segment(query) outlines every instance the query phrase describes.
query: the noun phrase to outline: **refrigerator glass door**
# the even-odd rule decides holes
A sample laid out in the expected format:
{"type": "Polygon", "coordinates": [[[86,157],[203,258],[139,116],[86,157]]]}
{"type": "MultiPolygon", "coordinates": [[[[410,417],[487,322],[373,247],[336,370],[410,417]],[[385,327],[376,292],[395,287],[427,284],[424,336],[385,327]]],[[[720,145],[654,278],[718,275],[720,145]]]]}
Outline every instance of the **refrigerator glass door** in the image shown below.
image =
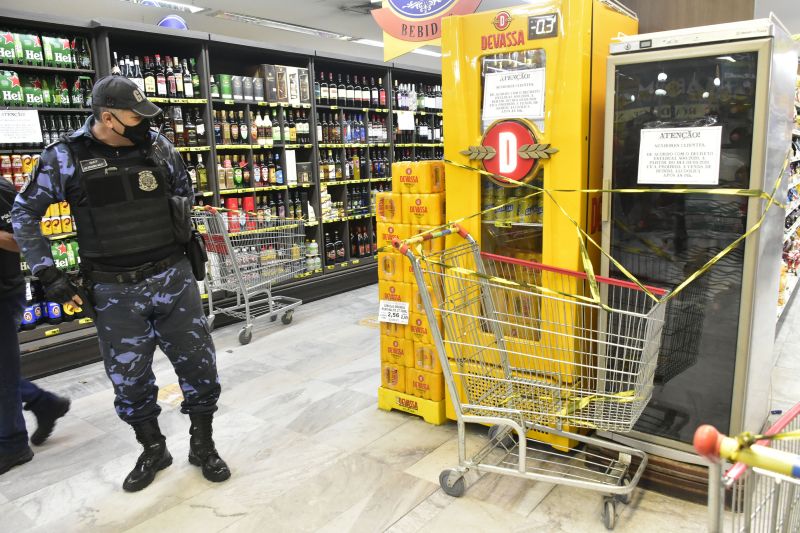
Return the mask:
{"type": "MultiPolygon", "coordinates": [[[[758,52],[749,52],[617,65],[615,69],[612,188],[749,188],[758,52]],[[686,136],[697,139],[697,155],[685,159],[710,164],[711,168],[671,168],[659,160],[658,152],[671,137],[681,151],[692,150],[686,136]],[[713,160],[719,160],[718,178],[714,177],[713,160]],[[640,171],[640,152],[647,155],[640,171]]],[[[732,400],[742,286],[744,244],[726,256],[669,303],[653,397],[635,429],[648,434],[689,443],[698,424],[708,423],[724,429],[729,426],[732,400]]],[[[672,289],[745,231],[748,201],[746,197],[696,194],[611,194],[610,254],[645,284],[672,289]]],[[[624,276],[611,263],[610,272],[615,278],[624,276]]]]}

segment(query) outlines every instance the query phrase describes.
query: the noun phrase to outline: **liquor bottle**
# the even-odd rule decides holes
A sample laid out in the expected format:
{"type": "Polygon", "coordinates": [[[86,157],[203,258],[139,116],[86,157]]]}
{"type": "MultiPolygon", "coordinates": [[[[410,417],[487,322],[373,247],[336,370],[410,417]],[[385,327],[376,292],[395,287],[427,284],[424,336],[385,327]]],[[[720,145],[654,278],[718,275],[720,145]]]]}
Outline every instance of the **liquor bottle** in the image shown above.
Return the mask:
{"type": "Polygon", "coordinates": [[[248,126],[243,111],[238,111],[238,127],[239,133],[240,143],[245,144],[250,144],[250,136],[248,126]]]}
{"type": "Polygon", "coordinates": [[[379,96],[378,103],[378,107],[382,108],[386,108],[386,92],[383,86],[382,82],[382,78],[378,78],[378,90],[379,96]]]}
{"type": "Polygon", "coordinates": [[[190,68],[190,72],[193,97],[200,97],[200,78],[196,68],[196,61],[193,57],[189,60],[190,68]]]}
{"type": "Polygon", "coordinates": [[[278,142],[278,143],[282,142],[283,138],[282,132],[282,128],[281,128],[278,120],[277,111],[273,109],[272,112],[271,120],[273,136],[273,143],[278,142]]]}
{"type": "Polygon", "coordinates": [[[231,145],[231,126],[229,121],[225,110],[222,110],[221,113],[221,120],[220,118],[222,133],[222,145],[231,145]]]}
{"type": "Polygon", "coordinates": [[[244,155],[240,161],[240,166],[242,170],[242,183],[243,187],[248,188],[252,188],[251,173],[251,168],[249,163],[244,155]]]}
{"type": "MultiPolygon", "coordinates": [[[[315,80],[314,83],[314,93],[315,103],[318,105],[322,104],[321,99],[321,82],[315,80]]],[[[325,75],[321,73],[321,77],[322,79],[325,75]]]]}
{"type": "Polygon", "coordinates": [[[210,77],[210,94],[211,98],[220,98],[219,87],[213,75],[211,76],[210,77]]]}
{"type": "Polygon", "coordinates": [[[141,92],[146,94],[146,90],[144,80],[144,76],[142,72],[138,56],[135,56],[133,69],[131,73],[131,79],[137,86],[141,92]]]}
{"type": "Polygon", "coordinates": [[[288,136],[288,142],[295,143],[297,142],[297,125],[294,119],[294,112],[289,112],[286,127],[287,125],[289,135],[288,136]]]}
{"type": "Polygon", "coordinates": [[[172,65],[171,57],[166,55],[165,62],[166,66],[165,75],[166,86],[167,92],[167,96],[171,98],[177,98],[177,88],[176,77],[172,65]]]}
{"type": "Polygon", "coordinates": [[[220,116],[220,111],[214,111],[213,120],[213,124],[214,140],[216,145],[220,145],[223,144],[222,126],[220,116]]]}
{"type": "Polygon", "coordinates": [[[185,98],[194,98],[195,96],[194,88],[193,83],[192,76],[187,63],[187,59],[183,59],[182,66],[181,70],[183,79],[183,90],[185,98]]]}
{"type": "MultiPolygon", "coordinates": [[[[358,77],[357,74],[354,78],[353,88],[354,98],[353,96],[354,103],[353,105],[357,107],[362,107],[364,104],[362,100],[362,94],[361,87],[358,81],[358,77]]],[[[349,78],[348,83],[349,85],[349,78]]]]}
{"type": "Polygon", "coordinates": [[[367,244],[368,237],[365,226],[360,226],[358,233],[358,243],[359,257],[366,257],[368,252],[368,242],[367,244]]]}
{"type": "Polygon", "coordinates": [[[353,153],[352,160],[352,173],[353,179],[358,180],[362,179],[361,172],[361,163],[360,150],[353,153]]]}
{"type": "Polygon", "coordinates": [[[263,186],[262,180],[261,163],[261,158],[263,155],[255,155],[252,167],[252,173],[253,185],[255,188],[259,188],[263,186]]]}
{"type": "Polygon", "coordinates": [[[341,160],[339,155],[339,151],[337,151],[337,152],[334,165],[335,165],[335,179],[338,180],[342,180],[343,178],[343,169],[341,160]]]}
{"type": "Polygon", "coordinates": [[[284,185],[284,176],[280,160],[280,153],[274,153],[275,163],[275,167],[276,185],[284,185]]]}
{"type": "Polygon", "coordinates": [[[324,135],[324,130],[322,120],[322,115],[319,113],[317,113],[316,128],[316,140],[315,138],[316,143],[323,144],[326,142],[324,135]]]}
{"type": "Polygon", "coordinates": [[[121,75],[121,71],[118,60],[117,54],[116,50],[115,52],[113,52],[112,74],[113,75],[121,75]]]}
{"type": "Polygon", "coordinates": [[[263,123],[260,118],[260,114],[256,110],[255,117],[257,118],[253,119],[252,113],[248,109],[247,113],[247,117],[249,121],[250,125],[249,129],[250,135],[250,144],[252,145],[259,146],[259,128],[262,134],[261,139],[263,139],[263,123]]]}
{"type": "Polygon", "coordinates": [[[242,188],[243,180],[243,175],[242,168],[239,162],[239,155],[234,155],[231,163],[233,170],[233,180],[234,188],[242,188]]]}
{"type": "Polygon", "coordinates": [[[196,155],[197,158],[196,169],[199,190],[204,192],[209,190],[208,181],[207,170],[205,165],[203,161],[202,154],[198,153],[196,155]]]}
{"type": "Polygon", "coordinates": [[[343,241],[339,237],[338,231],[334,231],[334,245],[336,253],[336,262],[340,263],[345,261],[345,247],[343,241]]]}
{"type": "Polygon", "coordinates": [[[235,117],[235,111],[230,111],[228,115],[228,127],[230,131],[230,144],[240,144],[239,125],[235,117]]]}
{"type": "Polygon", "coordinates": [[[320,81],[318,82],[320,90],[320,94],[318,103],[322,105],[329,105],[329,95],[328,84],[325,78],[324,72],[320,72],[320,81]]]}
{"type": "Polygon", "coordinates": [[[143,74],[144,92],[147,97],[156,96],[156,80],[155,75],[152,64],[149,56],[145,56],[144,61],[145,69],[143,74]]]}
{"type": "MultiPolygon", "coordinates": [[[[350,77],[348,74],[346,78],[345,93],[345,105],[353,107],[355,105],[354,92],[354,87],[350,81],[350,77]]],[[[339,81],[339,88],[341,91],[341,87],[343,87],[340,74],[339,81]]]]}
{"type": "Polygon", "coordinates": [[[362,106],[367,108],[371,106],[371,92],[370,87],[367,81],[367,76],[362,76],[362,106]]]}
{"type": "Polygon", "coordinates": [[[167,97],[167,82],[165,72],[159,55],[157,53],[155,56],[155,65],[156,91],[156,97],[167,97]]]}
{"type": "Polygon", "coordinates": [[[277,179],[276,168],[275,163],[272,157],[271,151],[268,155],[269,160],[268,165],[268,171],[267,175],[268,177],[267,181],[270,186],[277,186],[277,179]]]}
{"type": "Polygon", "coordinates": [[[291,137],[288,115],[284,113],[283,125],[282,130],[282,134],[281,134],[283,142],[286,143],[292,142],[291,137]]]}
{"type": "Polygon", "coordinates": [[[193,163],[191,159],[191,154],[184,154],[185,163],[184,162],[187,173],[189,175],[192,186],[194,192],[198,192],[198,185],[196,172],[196,168],[193,163]]]}
{"type": "Polygon", "coordinates": [[[184,126],[185,136],[185,146],[198,146],[197,128],[192,115],[193,114],[191,111],[187,113],[185,122],[184,126]]]}
{"type": "Polygon", "coordinates": [[[360,257],[358,253],[358,244],[357,229],[355,225],[351,225],[350,230],[349,238],[350,246],[350,252],[351,258],[355,258],[360,257]]]}
{"type": "Polygon", "coordinates": [[[274,126],[272,121],[271,121],[269,113],[265,113],[262,117],[262,120],[264,128],[264,133],[265,145],[269,146],[273,146],[274,136],[274,126]]]}
{"type": "Polygon", "coordinates": [[[173,58],[173,72],[175,77],[176,89],[176,95],[179,99],[185,97],[184,83],[183,70],[180,62],[177,56],[173,58]]]}
{"type": "Polygon", "coordinates": [[[268,211],[270,215],[270,217],[277,217],[277,206],[275,202],[274,198],[275,197],[270,195],[269,198],[268,207],[268,211]]]}
{"type": "Polygon", "coordinates": [[[223,164],[221,155],[217,155],[217,159],[216,164],[217,172],[216,172],[218,183],[218,189],[221,190],[227,189],[225,179],[225,168],[223,164]]]}
{"type": "Polygon", "coordinates": [[[195,115],[194,120],[196,132],[197,143],[204,146],[208,144],[206,137],[206,127],[204,119],[202,114],[199,110],[195,110],[195,115]]]}
{"type": "Polygon", "coordinates": [[[175,138],[175,146],[181,147],[185,145],[185,127],[181,108],[178,106],[174,106],[171,113],[173,121],[174,134],[175,138]]]}
{"type": "Polygon", "coordinates": [[[338,74],[338,82],[337,89],[338,101],[340,106],[347,106],[347,89],[341,74],[338,74]]]}
{"type": "Polygon", "coordinates": [[[262,185],[266,187],[269,183],[269,160],[268,162],[262,153],[261,155],[261,175],[262,185]]]}
{"type": "Polygon", "coordinates": [[[329,85],[328,83],[329,91],[329,104],[333,106],[334,105],[339,105],[338,94],[338,89],[334,81],[333,73],[329,73],[329,85]]]}
{"type": "Polygon", "coordinates": [[[328,265],[332,265],[336,263],[336,250],[334,244],[331,240],[330,234],[326,231],[324,238],[325,242],[324,246],[326,263],[328,265]]]}
{"type": "Polygon", "coordinates": [[[169,118],[165,118],[163,130],[162,132],[165,137],[174,145],[176,140],[175,137],[175,131],[172,122],[169,118]]]}
{"type": "Polygon", "coordinates": [[[78,68],[87,70],[92,68],[92,62],[91,55],[86,38],[76,38],[75,40],[77,60],[76,63],[78,68]]]}
{"type": "Polygon", "coordinates": [[[379,107],[379,93],[378,88],[375,83],[375,78],[373,77],[371,78],[370,101],[370,106],[374,108],[379,107]]]}
{"type": "Polygon", "coordinates": [[[277,209],[277,216],[280,218],[286,218],[286,208],[283,200],[282,195],[278,194],[277,209]]]}

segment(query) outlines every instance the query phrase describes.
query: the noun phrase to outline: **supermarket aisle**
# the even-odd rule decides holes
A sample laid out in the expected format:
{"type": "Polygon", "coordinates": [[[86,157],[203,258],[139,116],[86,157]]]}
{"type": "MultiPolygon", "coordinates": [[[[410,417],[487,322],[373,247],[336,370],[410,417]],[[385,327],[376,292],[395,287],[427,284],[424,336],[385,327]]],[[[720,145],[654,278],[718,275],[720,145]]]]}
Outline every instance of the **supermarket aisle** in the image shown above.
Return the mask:
{"type": "MultiPolygon", "coordinates": [[[[490,475],[471,483],[465,497],[457,500],[444,495],[437,482],[439,472],[456,460],[455,425],[433,427],[407,414],[382,412],[375,407],[379,375],[377,330],[366,319],[376,316],[376,288],[369,287],[305,306],[297,311],[292,326],[270,325],[255,331],[253,343],[246,347],[238,346],[236,326],[215,333],[224,388],[216,438],[220,450],[233,469],[233,478],[223,485],[211,485],[185,459],[188,448],[188,419],[178,412],[180,396],[171,367],[162,355],[157,356],[156,368],[164,412],[160,420],[176,462],[142,493],[126,494],[120,484],[139,453],[131,431],[112,414],[112,394],[99,363],[42,380],[53,391],[71,395],[74,408],[47,446],[38,450],[34,461],[0,478],[0,511],[4,531],[245,531],[454,531],[602,532],[600,498],[598,494],[490,475]]],[[[637,492],[632,505],[623,507],[616,532],[704,531],[705,508],[652,493],[637,492]]],[[[484,431],[476,428],[472,445],[479,445],[484,431]]]]}

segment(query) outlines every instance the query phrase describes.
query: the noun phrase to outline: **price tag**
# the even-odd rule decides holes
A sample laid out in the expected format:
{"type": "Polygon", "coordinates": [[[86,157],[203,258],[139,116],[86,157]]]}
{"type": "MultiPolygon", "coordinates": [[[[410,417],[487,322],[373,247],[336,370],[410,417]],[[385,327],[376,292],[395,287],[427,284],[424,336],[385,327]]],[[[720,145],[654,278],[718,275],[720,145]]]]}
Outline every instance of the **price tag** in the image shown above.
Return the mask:
{"type": "Polygon", "coordinates": [[[348,266],[348,263],[346,262],[342,262],[344,263],[340,263],[340,265],[343,269],[344,268],[348,266]]]}
{"type": "Polygon", "coordinates": [[[394,302],[381,299],[379,309],[379,321],[382,322],[407,325],[409,320],[409,304],[406,302],[394,302]]]}
{"type": "Polygon", "coordinates": [[[232,105],[234,104],[234,100],[230,99],[226,99],[224,102],[225,105],[232,105]]]}
{"type": "Polygon", "coordinates": [[[360,260],[356,259],[355,259],[351,261],[353,265],[357,265],[360,264],[360,260]]]}
{"type": "Polygon", "coordinates": [[[46,330],[44,333],[45,337],[51,337],[59,334],[61,329],[57,328],[53,328],[55,329],[46,330]]]}
{"type": "Polygon", "coordinates": [[[77,324],[83,325],[92,323],[93,321],[92,319],[87,317],[88,318],[82,318],[77,321],[79,323],[77,324]]]}

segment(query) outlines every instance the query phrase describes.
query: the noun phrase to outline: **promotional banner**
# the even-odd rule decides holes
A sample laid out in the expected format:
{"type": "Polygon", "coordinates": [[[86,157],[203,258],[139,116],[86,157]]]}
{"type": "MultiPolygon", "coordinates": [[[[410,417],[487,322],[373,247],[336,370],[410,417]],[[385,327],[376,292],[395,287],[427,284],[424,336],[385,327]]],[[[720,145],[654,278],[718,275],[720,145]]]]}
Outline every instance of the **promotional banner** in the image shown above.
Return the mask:
{"type": "Polygon", "coordinates": [[[441,21],[444,16],[474,14],[482,0],[383,0],[383,7],[372,11],[372,15],[384,33],[384,60],[389,61],[399,56],[426,45],[439,45],[441,34],[441,21]]]}

